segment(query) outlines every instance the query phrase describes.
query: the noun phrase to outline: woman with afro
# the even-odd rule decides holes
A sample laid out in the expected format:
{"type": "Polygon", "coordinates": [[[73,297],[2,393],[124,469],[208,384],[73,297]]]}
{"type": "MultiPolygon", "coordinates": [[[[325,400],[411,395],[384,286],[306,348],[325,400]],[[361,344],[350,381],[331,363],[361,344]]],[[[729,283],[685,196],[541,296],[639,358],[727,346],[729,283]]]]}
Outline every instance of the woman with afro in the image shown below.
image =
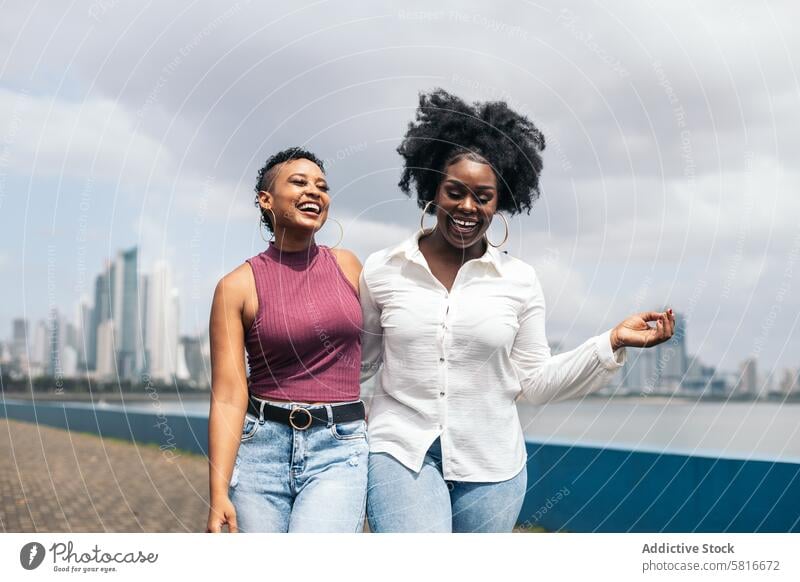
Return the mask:
{"type": "Polygon", "coordinates": [[[441,89],[420,96],[419,107],[398,150],[405,163],[399,186],[407,195],[414,191],[422,214],[419,231],[402,243],[370,255],[359,278],[364,330],[362,337],[362,380],[381,370],[369,414],[369,465],[367,515],[372,532],[509,532],[516,523],[526,491],[526,447],[515,404],[519,397],[536,404],[584,396],[599,388],[626,362],[625,346],[650,347],[668,340],[674,332],[673,311],[639,313],[568,352],[552,355],[545,335],[545,304],[541,285],[533,267],[496,249],[509,237],[506,216],[530,210],[538,195],[545,139],[532,121],[510,109],[505,102],[467,103],[441,89]],[[497,217],[504,224],[505,236],[489,240],[486,232],[497,217]],[[426,214],[436,217],[432,228],[422,227],[426,214]]]}

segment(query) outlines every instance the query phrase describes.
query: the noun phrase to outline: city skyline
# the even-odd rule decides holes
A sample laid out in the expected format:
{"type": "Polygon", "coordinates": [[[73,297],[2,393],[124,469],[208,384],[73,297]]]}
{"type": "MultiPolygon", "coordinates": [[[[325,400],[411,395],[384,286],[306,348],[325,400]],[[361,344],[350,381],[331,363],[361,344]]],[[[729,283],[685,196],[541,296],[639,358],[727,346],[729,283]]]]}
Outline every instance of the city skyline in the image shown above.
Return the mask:
{"type": "MultiPolygon", "coordinates": [[[[199,386],[208,386],[210,368],[208,334],[188,335],[180,333],[180,293],[173,283],[172,268],[168,261],[158,259],[146,273],[139,268],[139,248],[117,250],[116,255],[106,259],[104,268],[94,277],[94,297],[91,304],[85,296],[75,305],[73,319],[68,319],[55,307],[46,320],[36,319],[32,330],[27,319],[13,318],[10,339],[0,341],[0,362],[22,375],[74,378],[88,377],[100,381],[123,380],[141,383],[143,378],[164,382],[188,380],[199,386]]],[[[630,395],[667,394],[679,396],[744,397],[765,398],[772,394],[797,395],[800,391],[800,368],[784,368],[761,372],[756,358],[750,357],[740,362],[736,370],[720,370],[714,365],[703,361],[700,354],[689,354],[687,348],[688,323],[682,312],[676,311],[676,329],[670,340],[651,349],[628,348],[629,354],[621,374],[615,376],[610,384],[598,392],[604,395],[630,395]]],[[[548,338],[553,355],[564,350],[562,340],[548,338]]]]}
{"type": "MultiPolygon", "coordinates": [[[[10,330],[14,317],[44,318],[53,306],[69,314],[82,295],[94,296],[92,275],[117,248],[140,248],[139,264],[148,271],[157,260],[169,261],[181,299],[180,334],[197,335],[206,327],[215,284],[223,276],[263,249],[253,191],[258,170],[274,151],[302,144],[324,159],[333,201],[330,215],[343,225],[343,244],[363,261],[373,252],[399,242],[419,225],[420,209],[398,189],[402,161],[395,151],[417,106],[419,93],[439,86],[469,101],[503,100],[536,123],[546,138],[540,197],[530,214],[509,216],[508,252],[536,267],[547,302],[549,335],[572,347],[635,312],[671,307],[690,322],[686,348],[726,370],[737,370],[742,361],[755,356],[763,369],[795,368],[800,362],[800,294],[789,293],[800,254],[800,173],[795,164],[800,111],[792,55],[800,53],[800,36],[793,34],[790,4],[763,6],[742,2],[615,6],[518,4],[513,19],[502,4],[463,2],[458,7],[431,11],[426,4],[377,2],[362,6],[323,4],[267,7],[253,3],[233,9],[207,3],[142,10],[121,2],[93,17],[81,9],[9,6],[0,25],[0,47],[13,56],[3,67],[0,105],[0,276],[12,282],[0,306],[0,330],[10,330]],[[308,20],[329,23],[300,44],[295,34],[308,20]],[[18,35],[33,22],[53,32],[44,46],[36,35],[18,35]],[[164,22],[171,22],[169,34],[159,34],[164,22]],[[483,38],[479,48],[464,39],[483,38]]],[[[320,241],[332,245],[340,236],[333,222],[320,232],[320,241]]],[[[503,233],[498,220],[489,234],[499,241],[503,233]]]]}
{"type": "Polygon", "coordinates": [[[13,319],[12,336],[8,342],[2,342],[7,349],[2,361],[18,374],[31,377],[89,378],[99,381],[119,380],[140,383],[145,379],[162,382],[189,381],[197,385],[208,385],[208,336],[181,335],[179,331],[180,309],[180,294],[172,282],[171,267],[167,261],[157,261],[149,272],[141,272],[138,263],[138,247],[117,251],[117,255],[106,260],[104,269],[94,277],[94,297],[92,303],[85,297],[75,306],[74,317],[70,318],[53,306],[46,319],[35,319],[31,330],[27,319],[17,318],[13,319]]]}

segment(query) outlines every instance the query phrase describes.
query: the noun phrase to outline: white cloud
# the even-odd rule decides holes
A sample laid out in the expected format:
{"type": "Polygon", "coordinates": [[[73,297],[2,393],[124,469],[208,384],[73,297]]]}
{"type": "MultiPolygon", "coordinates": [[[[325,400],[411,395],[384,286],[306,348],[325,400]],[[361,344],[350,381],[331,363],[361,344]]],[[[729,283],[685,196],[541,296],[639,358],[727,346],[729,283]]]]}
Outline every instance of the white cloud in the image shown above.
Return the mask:
{"type": "MultiPolygon", "coordinates": [[[[344,237],[340,246],[354,252],[362,262],[372,253],[382,249],[399,243],[413,233],[416,229],[411,224],[407,227],[394,225],[345,214],[336,218],[341,222],[344,232],[344,237]]],[[[326,244],[334,244],[339,235],[338,230],[334,224],[326,224],[319,236],[319,242],[326,244]]]]}
{"type": "Polygon", "coordinates": [[[548,188],[549,201],[541,200],[534,211],[539,222],[546,222],[550,245],[562,249],[575,247],[576,256],[581,260],[611,259],[618,263],[628,260],[679,263],[684,261],[705,259],[710,253],[724,257],[734,253],[760,257],[768,246],[773,249],[786,248],[797,226],[796,216],[800,216],[800,199],[795,195],[800,188],[800,172],[787,168],[772,157],[756,156],[741,164],[739,169],[705,174],[693,178],[691,182],[684,179],[624,178],[619,177],[576,181],[574,193],[567,191],[569,184],[559,183],[548,188]]]}
{"type": "Polygon", "coordinates": [[[159,178],[165,176],[173,164],[170,153],[157,141],[138,132],[136,118],[109,98],[94,98],[79,102],[71,102],[48,96],[32,96],[20,91],[0,89],[0,127],[6,128],[7,170],[19,175],[92,177],[97,180],[118,181],[123,185],[142,184],[152,175],[159,178]]]}
{"type": "MultiPolygon", "coordinates": [[[[260,249],[251,183],[264,154],[306,140],[324,158],[351,144],[366,144],[363,152],[332,168],[343,196],[336,199],[336,215],[346,229],[343,244],[361,257],[403,239],[415,229],[419,214],[395,188],[400,160],[393,150],[413,115],[417,92],[441,85],[468,99],[505,99],[541,124],[548,138],[542,197],[530,218],[513,220],[511,252],[532,261],[542,275],[552,327],[577,342],[595,322],[665,298],[686,301],[699,275],[709,280],[698,315],[714,314],[720,299],[725,310],[709,326],[724,335],[741,316],[757,330],[757,315],[737,313],[760,282],[772,290],[779,282],[800,213],[800,175],[793,166],[800,143],[796,64],[800,35],[791,33],[797,6],[790,2],[723,2],[632,5],[628,2],[504,5],[468,1],[444,8],[436,19],[403,18],[391,2],[271,6],[241,2],[234,11],[206,1],[187,5],[112,3],[92,15],[93,1],[64,6],[10,5],[0,21],[0,52],[6,54],[0,103],[0,177],[61,180],[65,198],[86,179],[94,179],[88,222],[94,230],[114,229],[115,245],[132,231],[148,254],[169,256],[202,304],[215,278],[260,249]],[[682,155],[683,128],[691,135],[691,164],[682,155]],[[615,71],[606,58],[618,59],[627,76],[615,71]],[[348,181],[378,172],[383,173],[349,187],[348,181]],[[562,6],[577,17],[568,27],[562,6]]],[[[49,233],[51,215],[33,212],[24,227],[49,233]]],[[[320,234],[320,242],[334,243],[339,231],[333,223],[320,234]]],[[[47,193],[34,202],[48,210],[54,196],[47,193]]],[[[431,10],[427,4],[410,2],[404,11],[431,10]]],[[[197,321],[208,316],[203,303],[197,321]]]]}

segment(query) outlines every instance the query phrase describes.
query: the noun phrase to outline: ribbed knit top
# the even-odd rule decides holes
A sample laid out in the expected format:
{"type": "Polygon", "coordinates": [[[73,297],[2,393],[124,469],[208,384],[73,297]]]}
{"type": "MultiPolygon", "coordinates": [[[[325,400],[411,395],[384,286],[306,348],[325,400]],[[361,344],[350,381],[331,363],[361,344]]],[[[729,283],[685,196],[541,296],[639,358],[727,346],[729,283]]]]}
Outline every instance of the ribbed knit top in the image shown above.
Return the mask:
{"type": "Polygon", "coordinates": [[[248,382],[250,393],[260,398],[304,402],[337,402],[357,400],[360,394],[359,376],[360,372],[362,316],[357,292],[342,272],[330,248],[313,244],[309,248],[295,252],[282,251],[271,243],[267,250],[247,260],[254,274],[258,300],[257,316],[244,337],[250,373],[248,382]]]}

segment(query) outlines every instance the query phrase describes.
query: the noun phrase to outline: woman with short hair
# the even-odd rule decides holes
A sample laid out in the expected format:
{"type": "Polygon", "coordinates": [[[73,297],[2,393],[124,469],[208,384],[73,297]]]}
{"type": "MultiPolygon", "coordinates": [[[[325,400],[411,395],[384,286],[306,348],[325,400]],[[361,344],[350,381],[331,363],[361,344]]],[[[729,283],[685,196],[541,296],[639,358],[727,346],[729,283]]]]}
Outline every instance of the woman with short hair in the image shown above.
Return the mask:
{"type": "Polygon", "coordinates": [[[219,532],[225,523],[232,532],[355,532],[363,530],[367,474],[367,443],[364,405],[360,398],[361,316],[357,288],[361,265],[353,253],[316,244],[314,236],[327,220],[331,200],[322,161],[309,151],[292,147],[271,157],[259,172],[256,188],[261,227],[275,234],[267,248],[224,277],[216,287],[210,317],[212,389],[209,429],[210,507],[207,532],[219,532]],[[246,350],[250,373],[247,378],[244,356],[246,350]]]}

